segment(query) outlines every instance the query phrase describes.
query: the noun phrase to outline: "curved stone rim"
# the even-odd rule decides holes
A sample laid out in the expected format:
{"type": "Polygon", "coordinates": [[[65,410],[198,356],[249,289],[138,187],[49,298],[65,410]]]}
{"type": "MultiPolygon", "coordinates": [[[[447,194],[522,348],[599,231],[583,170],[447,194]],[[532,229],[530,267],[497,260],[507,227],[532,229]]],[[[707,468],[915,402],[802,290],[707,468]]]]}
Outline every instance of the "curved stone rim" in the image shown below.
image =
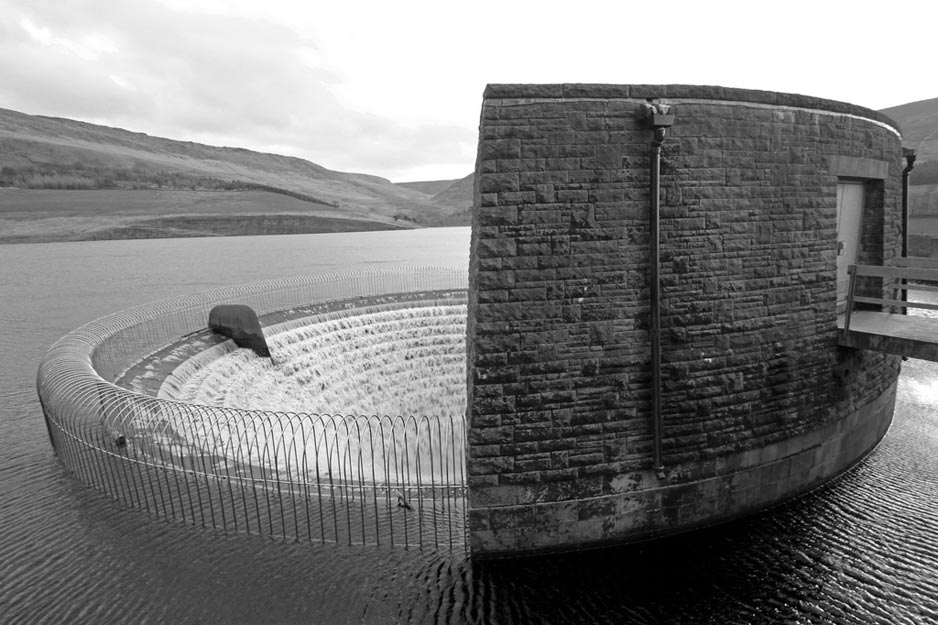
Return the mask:
{"type": "Polygon", "coordinates": [[[901,127],[896,121],[879,111],[845,102],[798,94],[720,86],[675,84],[658,84],[555,83],[551,84],[488,84],[483,94],[483,99],[634,99],[639,100],[656,99],[688,99],[746,103],[817,110],[865,118],[887,125],[901,134],[901,127]]]}

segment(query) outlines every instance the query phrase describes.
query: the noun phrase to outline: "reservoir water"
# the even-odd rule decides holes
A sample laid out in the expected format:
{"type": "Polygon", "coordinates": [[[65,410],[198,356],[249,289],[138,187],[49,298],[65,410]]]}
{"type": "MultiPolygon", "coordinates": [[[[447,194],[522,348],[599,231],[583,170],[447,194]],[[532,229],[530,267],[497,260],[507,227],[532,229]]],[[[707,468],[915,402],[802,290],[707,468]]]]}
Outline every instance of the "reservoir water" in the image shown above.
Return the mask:
{"type": "Polygon", "coordinates": [[[144,302],[261,279],[393,265],[467,264],[468,228],[373,233],[0,245],[0,620],[1,624],[72,623],[775,623],[938,623],[938,364],[912,360],[904,362],[893,426],[877,450],[835,483],[757,517],[655,543],[563,556],[476,565],[459,556],[398,549],[288,543],[244,535],[229,535],[161,521],[114,503],[68,475],[57,461],[48,440],[35,391],[35,371],[42,354],[61,335],[94,318],[144,302]]]}

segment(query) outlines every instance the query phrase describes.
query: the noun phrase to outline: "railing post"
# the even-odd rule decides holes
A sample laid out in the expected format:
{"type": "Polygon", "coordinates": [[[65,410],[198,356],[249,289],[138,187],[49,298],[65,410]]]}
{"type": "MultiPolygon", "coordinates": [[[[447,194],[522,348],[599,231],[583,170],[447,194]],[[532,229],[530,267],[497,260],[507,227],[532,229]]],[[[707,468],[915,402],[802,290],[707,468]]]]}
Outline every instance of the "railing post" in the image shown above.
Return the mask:
{"type": "Polygon", "coordinates": [[[844,330],[845,334],[849,331],[855,288],[857,269],[856,265],[849,265],[848,268],[849,283],[848,288],[848,295],[846,305],[844,330]]]}

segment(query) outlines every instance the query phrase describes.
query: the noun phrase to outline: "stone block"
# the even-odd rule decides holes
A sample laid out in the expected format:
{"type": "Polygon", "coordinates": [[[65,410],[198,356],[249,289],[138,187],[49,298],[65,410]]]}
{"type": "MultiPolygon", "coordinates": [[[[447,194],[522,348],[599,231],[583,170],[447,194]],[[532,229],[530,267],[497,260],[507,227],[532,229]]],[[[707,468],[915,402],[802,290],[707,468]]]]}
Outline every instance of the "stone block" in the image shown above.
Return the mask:
{"type": "Polygon", "coordinates": [[[479,259],[490,258],[499,258],[516,256],[517,244],[515,240],[507,238],[482,238],[480,237],[477,244],[477,254],[479,259]]]}
{"type": "MultiPolygon", "coordinates": [[[[499,199],[498,206],[482,206],[478,209],[477,214],[478,223],[483,226],[496,226],[513,225],[518,223],[518,207],[507,205],[511,202],[510,198],[503,201],[499,199]]],[[[486,194],[490,196],[493,194],[486,194]]]]}
{"type": "Polygon", "coordinates": [[[480,448],[487,448],[494,444],[511,442],[513,440],[514,428],[510,426],[490,427],[479,427],[475,423],[476,427],[471,428],[468,434],[468,439],[473,449],[480,448]]]}

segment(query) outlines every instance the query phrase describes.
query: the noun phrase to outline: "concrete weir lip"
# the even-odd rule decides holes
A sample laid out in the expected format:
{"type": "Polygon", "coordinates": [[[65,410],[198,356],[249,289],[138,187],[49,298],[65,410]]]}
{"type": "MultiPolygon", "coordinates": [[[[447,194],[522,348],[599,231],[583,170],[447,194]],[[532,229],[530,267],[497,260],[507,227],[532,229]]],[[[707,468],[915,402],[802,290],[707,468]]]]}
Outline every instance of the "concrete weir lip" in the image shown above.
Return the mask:
{"type": "MultiPolygon", "coordinates": [[[[847,263],[882,264],[901,254],[900,192],[901,142],[897,124],[880,113],[850,104],[797,95],[707,85],[489,85],[482,105],[470,263],[468,342],[468,477],[470,544],[473,557],[500,557],[534,552],[572,550],[682,531],[755,512],[825,483],[862,458],[882,437],[890,424],[900,360],[895,356],[837,346],[837,326],[847,263]]],[[[882,284],[864,284],[874,296],[882,284]]]]}

